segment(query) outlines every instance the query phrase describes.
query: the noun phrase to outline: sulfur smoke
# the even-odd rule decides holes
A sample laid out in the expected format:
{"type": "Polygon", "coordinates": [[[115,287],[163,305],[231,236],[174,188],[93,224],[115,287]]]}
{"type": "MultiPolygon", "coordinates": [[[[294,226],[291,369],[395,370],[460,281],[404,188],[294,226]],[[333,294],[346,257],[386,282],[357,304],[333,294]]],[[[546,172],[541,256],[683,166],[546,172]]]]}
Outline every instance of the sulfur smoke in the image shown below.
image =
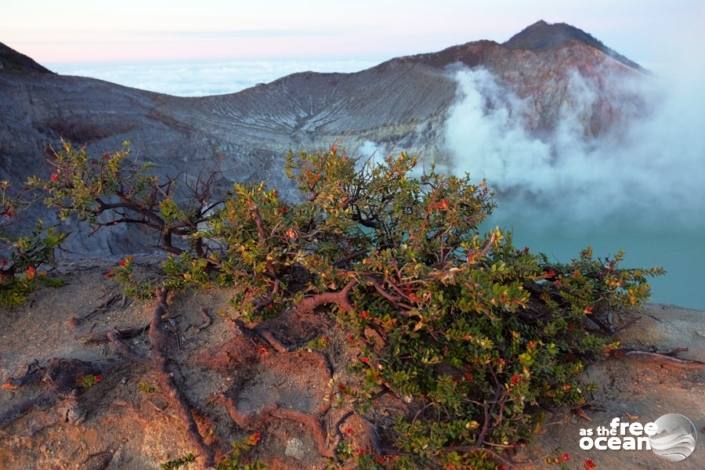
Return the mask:
{"type": "Polygon", "coordinates": [[[609,87],[639,94],[648,102],[648,113],[632,117],[597,137],[585,137],[584,117],[598,98],[598,92],[576,72],[569,81],[568,98],[574,106],[562,107],[558,126],[548,134],[537,137],[527,130],[528,103],[523,101],[485,69],[465,69],[454,73],[458,84],[458,99],[449,112],[445,132],[445,143],[453,172],[468,172],[476,178],[486,178],[499,194],[500,218],[524,225],[560,223],[565,231],[567,225],[579,229],[585,225],[627,220],[630,225],[676,224],[699,230],[705,226],[705,96],[700,86],[704,73],[690,73],[673,79],[657,75],[637,80],[611,77],[609,87]]]}

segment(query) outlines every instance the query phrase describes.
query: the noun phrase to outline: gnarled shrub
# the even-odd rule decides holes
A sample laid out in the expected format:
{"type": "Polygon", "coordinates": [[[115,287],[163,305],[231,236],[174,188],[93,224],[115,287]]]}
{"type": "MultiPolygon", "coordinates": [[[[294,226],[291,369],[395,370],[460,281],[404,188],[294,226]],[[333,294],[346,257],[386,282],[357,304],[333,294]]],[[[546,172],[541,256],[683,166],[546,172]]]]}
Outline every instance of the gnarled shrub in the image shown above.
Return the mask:
{"type": "Polygon", "coordinates": [[[96,224],[95,216],[108,210],[117,213],[116,223],[142,223],[158,231],[163,247],[176,255],[165,263],[163,283],[171,289],[216,284],[230,287],[241,313],[254,319],[292,309],[310,313],[328,306],[349,339],[351,350],[360,351],[353,367],[361,376],[357,388],[341,387],[346,399],[355,401],[361,410],[370,410],[379,391],[389,391],[407,405],[382,432],[385,455],[361,456],[359,465],[400,467],[495,468],[511,449],[534,433],[541,407],[584,404],[587,387],[579,381],[586,363],[602,356],[614,346],[609,337],[608,313],[636,306],[650,294],[646,277],[660,273],[657,269],[621,269],[621,254],[611,259],[595,259],[588,248],[574,261],[560,265],[512,245],[510,234],[495,229],[483,235],[478,228],[494,207],[491,192],[484,183],[432,171],[414,178],[415,159],[405,154],[377,163],[363,163],[336,151],[289,155],[288,172],[301,191],[302,202],[286,202],[264,184],[237,185],[221,206],[197,199],[190,212],[159,190],[165,186],[157,178],[124,171],[125,157],[121,152],[93,165],[68,145],[57,156],[59,174],[45,185],[50,195],[47,202],[96,224]],[[186,237],[186,242],[175,252],[176,243],[165,237],[186,237]],[[139,214],[136,222],[125,211],[139,214]]]}

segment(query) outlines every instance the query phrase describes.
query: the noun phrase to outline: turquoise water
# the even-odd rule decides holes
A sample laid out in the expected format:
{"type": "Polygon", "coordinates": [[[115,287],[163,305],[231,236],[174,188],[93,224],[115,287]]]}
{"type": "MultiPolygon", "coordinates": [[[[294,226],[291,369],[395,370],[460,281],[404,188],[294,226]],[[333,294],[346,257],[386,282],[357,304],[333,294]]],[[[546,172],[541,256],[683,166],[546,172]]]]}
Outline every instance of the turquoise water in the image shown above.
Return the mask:
{"type": "Polygon", "coordinates": [[[577,256],[581,250],[587,246],[592,246],[595,256],[604,257],[612,254],[619,250],[624,250],[626,254],[623,266],[628,267],[645,267],[660,266],[666,269],[667,274],[652,280],[652,295],[651,302],[669,304],[705,310],[705,232],[681,227],[671,229],[658,227],[649,228],[639,224],[602,223],[577,229],[572,223],[570,227],[553,226],[549,231],[537,228],[535,223],[509,223],[501,221],[501,211],[488,222],[488,226],[499,225],[503,228],[512,230],[515,245],[520,247],[529,246],[533,251],[545,253],[551,259],[566,261],[577,256]]]}

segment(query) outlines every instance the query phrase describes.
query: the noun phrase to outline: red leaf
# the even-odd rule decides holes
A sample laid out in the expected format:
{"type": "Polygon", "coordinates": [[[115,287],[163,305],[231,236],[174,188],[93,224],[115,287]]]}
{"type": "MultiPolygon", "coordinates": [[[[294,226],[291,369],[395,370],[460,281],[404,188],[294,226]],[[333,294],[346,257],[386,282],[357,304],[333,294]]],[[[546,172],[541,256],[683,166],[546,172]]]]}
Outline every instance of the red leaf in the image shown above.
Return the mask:
{"type": "Polygon", "coordinates": [[[255,432],[247,437],[247,444],[251,445],[252,446],[256,445],[260,440],[261,436],[260,432],[255,432]]]}
{"type": "Polygon", "coordinates": [[[4,383],[0,386],[3,390],[9,390],[7,391],[16,390],[18,387],[8,382],[4,383]]]}

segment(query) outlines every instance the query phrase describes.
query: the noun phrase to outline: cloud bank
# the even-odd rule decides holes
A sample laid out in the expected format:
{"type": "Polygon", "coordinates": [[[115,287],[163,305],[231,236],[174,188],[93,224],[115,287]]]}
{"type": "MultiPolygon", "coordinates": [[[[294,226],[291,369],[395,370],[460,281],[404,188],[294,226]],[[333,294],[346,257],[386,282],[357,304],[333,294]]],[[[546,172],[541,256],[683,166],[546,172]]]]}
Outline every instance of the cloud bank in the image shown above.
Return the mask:
{"type": "Polygon", "coordinates": [[[179,96],[200,96],[233,93],[260,83],[269,82],[289,74],[309,70],[320,72],[348,72],[357,71],[373,65],[371,61],[355,60],[279,60],[275,61],[261,60],[235,60],[230,61],[109,63],[57,64],[47,64],[50,69],[62,74],[84,76],[105,80],[131,87],[179,96]]]}

